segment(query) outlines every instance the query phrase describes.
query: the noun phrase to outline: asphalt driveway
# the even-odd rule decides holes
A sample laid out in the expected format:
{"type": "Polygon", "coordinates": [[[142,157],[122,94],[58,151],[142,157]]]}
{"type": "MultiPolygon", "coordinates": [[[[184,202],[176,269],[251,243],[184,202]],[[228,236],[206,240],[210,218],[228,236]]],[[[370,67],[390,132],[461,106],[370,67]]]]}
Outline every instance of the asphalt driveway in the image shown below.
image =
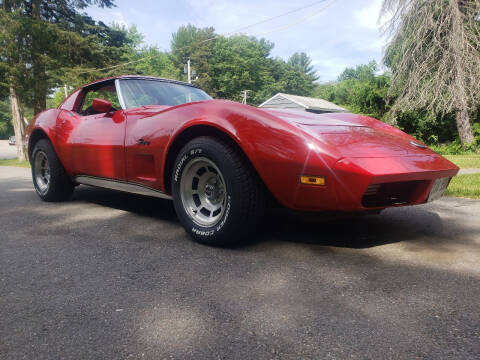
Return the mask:
{"type": "Polygon", "coordinates": [[[32,190],[28,169],[0,167],[0,359],[277,359],[471,359],[480,358],[480,201],[444,198],[432,204],[387,210],[380,215],[348,220],[306,222],[283,214],[270,215],[259,232],[259,239],[235,250],[211,248],[191,242],[177,220],[170,202],[80,186],[72,201],[60,204],[42,203],[32,190]]]}

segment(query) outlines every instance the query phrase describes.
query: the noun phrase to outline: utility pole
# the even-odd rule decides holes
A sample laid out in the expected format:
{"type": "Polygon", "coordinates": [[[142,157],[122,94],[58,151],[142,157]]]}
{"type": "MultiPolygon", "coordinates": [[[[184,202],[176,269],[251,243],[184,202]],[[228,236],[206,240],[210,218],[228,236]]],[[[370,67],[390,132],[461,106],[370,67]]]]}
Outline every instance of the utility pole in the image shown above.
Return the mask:
{"type": "Polygon", "coordinates": [[[242,104],[247,104],[247,101],[248,95],[247,95],[250,90],[243,90],[241,94],[242,94],[242,104]]]}
{"type": "Polygon", "coordinates": [[[187,73],[188,83],[192,84],[191,83],[191,74],[190,61],[190,57],[187,61],[187,73]]]}
{"type": "Polygon", "coordinates": [[[67,86],[68,85],[64,84],[64,90],[65,98],[67,98],[68,94],[67,90],[67,86]]]}

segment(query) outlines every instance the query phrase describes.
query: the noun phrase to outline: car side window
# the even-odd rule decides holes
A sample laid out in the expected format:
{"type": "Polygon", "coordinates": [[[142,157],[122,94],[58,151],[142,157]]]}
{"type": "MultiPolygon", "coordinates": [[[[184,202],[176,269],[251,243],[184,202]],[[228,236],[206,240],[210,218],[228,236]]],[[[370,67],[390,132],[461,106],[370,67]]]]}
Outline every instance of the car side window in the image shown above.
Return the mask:
{"type": "Polygon", "coordinates": [[[121,109],[121,106],[117,96],[116,89],[114,84],[110,84],[99,87],[92,88],[86,90],[79,113],[84,116],[96,114],[97,113],[92,107],[93,99],[96,98],[107,100],[112,103],[113,110],[121,109]]]}

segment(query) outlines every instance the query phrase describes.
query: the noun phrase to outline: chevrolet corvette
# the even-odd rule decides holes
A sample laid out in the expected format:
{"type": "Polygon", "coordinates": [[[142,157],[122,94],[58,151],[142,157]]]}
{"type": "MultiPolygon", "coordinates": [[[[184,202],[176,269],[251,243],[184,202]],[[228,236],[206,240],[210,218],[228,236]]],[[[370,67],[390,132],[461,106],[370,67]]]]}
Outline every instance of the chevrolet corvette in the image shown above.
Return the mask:
{"type": "Polygon", "coordinates": [[[117,76],[90,83],[76,90],[57,107],[38,114],[28,127],[26,137],[34,187],[40,198],[46,201],[60,201],[68,199],[78,184],[101,187],[172,200],[180,222],[195,240],[206,244],[224,246],[237,243],[253,232],[268,203],[274,202],[290,209],[309,212],[363,212],[401,206],[421,204],[441,197],[459,168],[409,135],[390,125],[366,116],[344,113],[330,113],[318,114],[291,110],[258,108],[231,101],[214,99],[197,87],[178,81],[142,76],[117,76]]]}

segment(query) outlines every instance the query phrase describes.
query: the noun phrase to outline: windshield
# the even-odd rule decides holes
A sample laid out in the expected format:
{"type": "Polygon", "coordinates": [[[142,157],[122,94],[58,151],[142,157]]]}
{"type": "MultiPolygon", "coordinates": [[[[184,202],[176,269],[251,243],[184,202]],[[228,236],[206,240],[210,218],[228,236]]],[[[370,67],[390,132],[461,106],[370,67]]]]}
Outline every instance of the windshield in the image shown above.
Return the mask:
{"type": "Polygon", "coordinates": [[[145,79],[125,79],[120,81],[120,89],[126,109],[148,105],[164,105],[173,106],[195,101],[208,100],[212,98],[204,92],[197,88],[185,85],[163,81],[149,80],[145,79]]]}

